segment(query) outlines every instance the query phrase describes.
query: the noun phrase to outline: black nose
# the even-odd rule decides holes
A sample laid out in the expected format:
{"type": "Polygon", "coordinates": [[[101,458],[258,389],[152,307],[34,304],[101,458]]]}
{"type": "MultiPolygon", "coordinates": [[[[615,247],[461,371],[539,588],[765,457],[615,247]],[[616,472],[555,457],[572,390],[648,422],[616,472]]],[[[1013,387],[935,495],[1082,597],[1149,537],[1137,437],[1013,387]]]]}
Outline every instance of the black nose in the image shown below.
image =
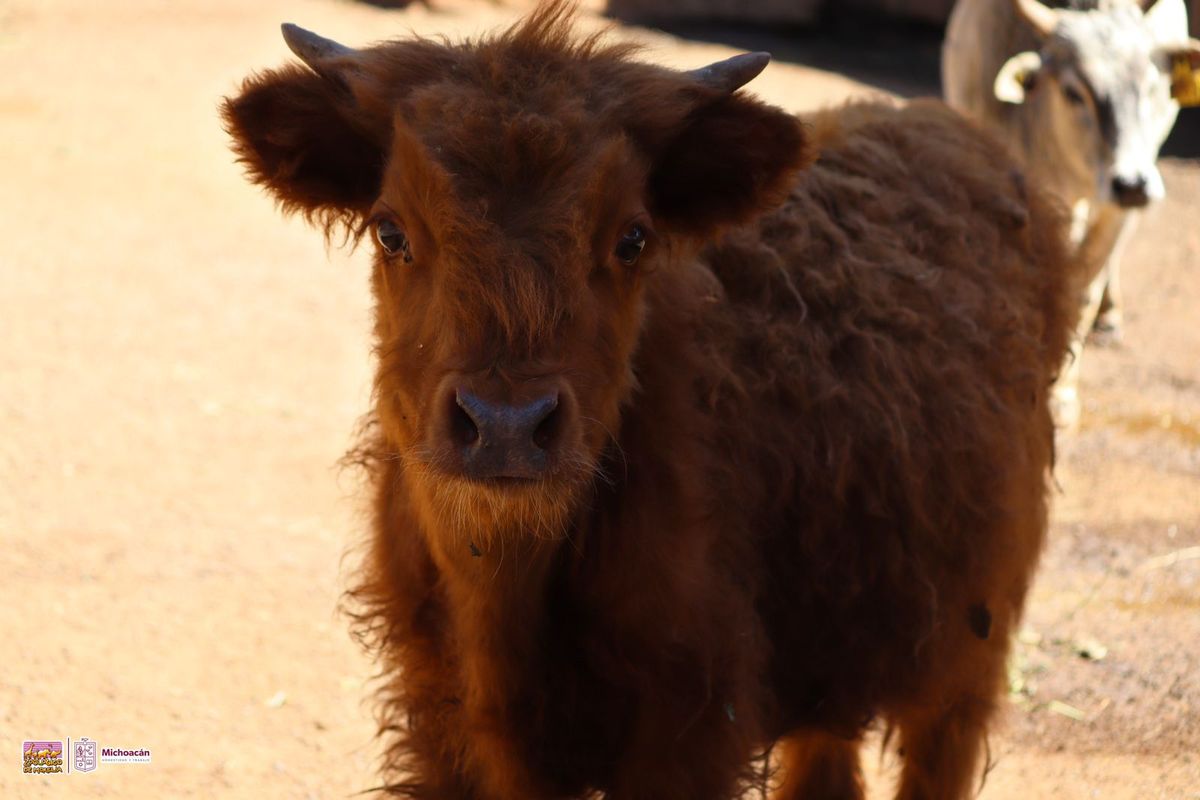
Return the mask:
{"type": "Polygon", "coordinates": [[[1112,189],[1114,198],[1119,206],[1130,208],[1146,206],[1149,202],[1146,177],[1138,176],[1131,178],[1117,175],[1112,182],[1112,189]]]}
{"type": "Polygon", "coordinates": [[[519,405],[490,402],[468,391],[460,389],[455,392],[457,411],[454,429],[469,475],[478,478],[538,478],[546,471],[549,462],[548,453],[558,435],[559,394],[556,390],[519,405]]]}

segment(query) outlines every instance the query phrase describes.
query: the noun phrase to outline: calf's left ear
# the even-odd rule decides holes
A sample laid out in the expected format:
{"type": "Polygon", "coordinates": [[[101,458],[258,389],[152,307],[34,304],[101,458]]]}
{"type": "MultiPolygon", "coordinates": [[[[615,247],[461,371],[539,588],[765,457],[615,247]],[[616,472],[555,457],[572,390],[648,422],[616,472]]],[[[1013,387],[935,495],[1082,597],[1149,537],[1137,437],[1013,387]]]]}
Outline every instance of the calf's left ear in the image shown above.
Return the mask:
{"type": "Polygon", "coordinates": [[[718,92],[704,97],[687,113],[676,133],[663,143],[653,156],[648,188],[649,209],[656,220],[686,235],[704,237],[723,227],[740,223],[784,200],[796,173],[814,160],[803,125],[794,115],[741,94],[730,93],[759,73],[770,57],[765,54],[748,54],[689,73],[697,81],[718,92]]]}

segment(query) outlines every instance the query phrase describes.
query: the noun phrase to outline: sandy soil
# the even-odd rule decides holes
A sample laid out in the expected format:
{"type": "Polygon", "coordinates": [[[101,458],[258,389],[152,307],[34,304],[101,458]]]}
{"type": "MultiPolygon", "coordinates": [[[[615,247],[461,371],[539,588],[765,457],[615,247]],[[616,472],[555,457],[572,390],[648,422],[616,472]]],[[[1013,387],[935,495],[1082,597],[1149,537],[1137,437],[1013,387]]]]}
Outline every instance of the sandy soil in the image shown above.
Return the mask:
{"type": "MultiPolygon", "coordinates": [[[[516,9],[470,0],[442,0],[438,10],[385,11],[342,0],[129,0],[0,0],[0,591],[0,797],[340,798],[372,786],[375,749],[366,682],[371,670],[336,613],[343,554],[363,530],[356,479],[335,467],[369,398],[365,258],[323,249],[319,234],[277,217],[269,200],[242,182],[213,110],[248,70],[274,65],[287,56],[275,26],[287,18],[352,44],[418,30],[475,33],[512,18],[516,9]],[[30,778],[19,769],[21,740],[87,736],[109,746],[153,748],[152,765],[104,765],[94,773],[30,778]]],[[[1127,344],[1086,355],[1084,428],[1063,444],[1053,532],[1014,665],[1012,706],[991,743],[994,767],[983,798],[1200,798],[1200,557],[1200,465],[1200,170],[1198,164],[1176,160],[1165,167],[1172,198],[1149,215],[1127,264],[1127,344]]],[[[798,110],[868,89],[840,75],[780,62],[753,85],[759,93],[798,110]]],[[[648,42],[655,60],[693,67],[731,52],[724,47],[623,30],[648,42]]],[[[890,778],[887,759],[875,782],[890,778]]]]}

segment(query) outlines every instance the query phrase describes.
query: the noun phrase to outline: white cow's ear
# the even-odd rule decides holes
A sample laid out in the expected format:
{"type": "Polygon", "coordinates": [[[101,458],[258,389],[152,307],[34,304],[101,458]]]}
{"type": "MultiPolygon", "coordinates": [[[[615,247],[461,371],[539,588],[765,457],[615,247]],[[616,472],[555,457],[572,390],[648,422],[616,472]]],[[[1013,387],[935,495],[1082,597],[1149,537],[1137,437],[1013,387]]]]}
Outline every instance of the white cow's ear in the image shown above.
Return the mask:
{"type": "Polygon", "coordinates": [[[1179,45],[1164,47],[1160,52],[1167,62],[1171,81],[1171,95],[1182,106],[1200,106],[1200,40],[1192,39],[1179,45]]]}
{"type": "Polygon", "coordinates": [[[1176,43],[1186,39],[1188,29],[1187,6],[1183,0],[1157,0],[1145,13],[1145,22],[1149,27],[1155,41],[1161,43],[1176,43]]]}
{"type": "Polygon", "coordinates": [[[994,84],[995,97],[1002,102],[1021,105],[1025,100],[1027,91],[1032,85],[1036,75],[1042,66],[1042,58],[1038,52],[1026,51],[1013,56],[1003,66],[997,75],[994,84]]]}
{"type": "Polygon", "coordinates": [[[1200,39],[1191,39],[1177,46],[1166,48],[1167,52],[1174,57],[1188,57],[1194,68],[1200,69],[1200,39]]]}

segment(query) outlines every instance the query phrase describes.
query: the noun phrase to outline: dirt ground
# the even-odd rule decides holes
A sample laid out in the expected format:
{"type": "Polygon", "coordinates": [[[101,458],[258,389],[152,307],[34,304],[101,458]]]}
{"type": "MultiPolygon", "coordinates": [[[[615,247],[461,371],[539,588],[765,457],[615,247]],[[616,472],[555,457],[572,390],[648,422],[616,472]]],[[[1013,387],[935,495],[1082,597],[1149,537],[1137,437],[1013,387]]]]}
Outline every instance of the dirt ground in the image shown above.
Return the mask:
{"type": "MultiPolygon", "coordinates": [[[[417,31],[459,34],[482,31],[513,18],[519,9],[475,0],[440,0],[437,10],[386,11],[345,0],[0,0],[0,636],[0,798],[342,798],[373,786],[375,748],[366,681],[371,671],[336,612],[346,552],[363,530],[357,479],[336,469],[369,393],[366,256],[324,250],[319,234],[277,216],[269,200],[242,180],[216,119],[215,105],[249,70],[277,64],[287,56],[276,25],[289,19],[352,44],[417,31]],[[152,764],[104,765],[91,774],[21,775],[21,740],[86,737],[107,746],[152,748],[152,764]]],[[[1200,163],[1175,160],[1164,165],[1171,198],[1149,214],[1126,265],[1127,339],[1122,348],[1085,354],[1083,429],[1062,442],[1052,535],[1014,661],[1012,703],[991,742],[993,765],[982,798],[1200,798],[1200,303],[1200,163]]],[[[833,102],[870,87],[830,72],[777,62],[751,87],[795,110],[833,102]]],[[[730,53],[730,48],[623,29],[648,44],[650,59],[693,67],[730,53]]],[[[887,784],[893,762],[872,757],[873,782],[887,784]]]]}

